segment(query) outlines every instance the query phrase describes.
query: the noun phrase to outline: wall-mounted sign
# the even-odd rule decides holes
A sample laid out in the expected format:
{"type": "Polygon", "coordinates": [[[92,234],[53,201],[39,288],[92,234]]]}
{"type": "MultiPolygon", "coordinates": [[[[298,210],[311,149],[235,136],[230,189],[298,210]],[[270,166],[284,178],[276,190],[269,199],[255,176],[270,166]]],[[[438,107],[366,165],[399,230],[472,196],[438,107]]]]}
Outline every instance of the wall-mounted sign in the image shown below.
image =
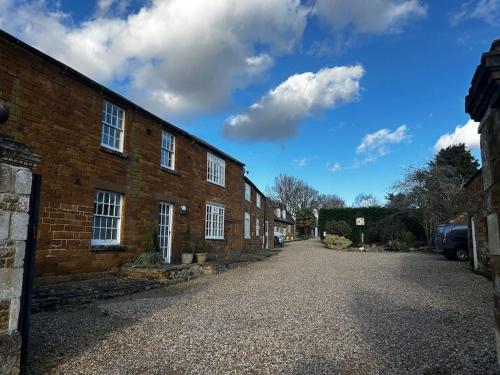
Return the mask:
{"type": "Polygon", "coordinates": [[[364,217],[358,217],[360,218],[356,218],[356,225],[359,226],[363,226],[365,225],[365,221],[364,217]]]}

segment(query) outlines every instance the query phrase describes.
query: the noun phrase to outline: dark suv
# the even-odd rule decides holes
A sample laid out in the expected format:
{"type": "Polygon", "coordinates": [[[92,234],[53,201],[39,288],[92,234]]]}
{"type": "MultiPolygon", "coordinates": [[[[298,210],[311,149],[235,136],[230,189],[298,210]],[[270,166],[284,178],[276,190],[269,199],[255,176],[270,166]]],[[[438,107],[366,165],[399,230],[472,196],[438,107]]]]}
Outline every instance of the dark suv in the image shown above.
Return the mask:
{"type": "Polygon", "coordinates": [[[442,252],[445,257],[449,259],[457,259],[461,261],[465,261],[468,260],[468,251],[467,230],[467,226],[461,225],[463,226],[457,226],[448,231],[444,236],[442,240],[442,252]]]}
{"type": "Polygon", "coordinates": [[[436,228],[436,232],[434,237],[433,240],[433,246],[435,249],[442,250],[444,249],[444,246],[443,239],[447,233],[451,230],[455,228],[461,227],[465,226],[462,224],[439,224],[436,228]]]}

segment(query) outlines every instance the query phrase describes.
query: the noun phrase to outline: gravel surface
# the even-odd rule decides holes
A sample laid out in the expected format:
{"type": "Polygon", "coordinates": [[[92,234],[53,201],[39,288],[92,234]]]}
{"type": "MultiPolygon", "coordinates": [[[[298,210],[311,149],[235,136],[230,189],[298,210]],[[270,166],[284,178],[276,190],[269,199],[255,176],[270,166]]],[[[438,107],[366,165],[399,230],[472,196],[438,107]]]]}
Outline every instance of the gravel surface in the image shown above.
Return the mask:
{"type": "Polygon", "coordinates": [[[396,253],[357,253],[327,250],[316,239],[288,244],[278,256],[218,275],[201,278],[190,282],[82,307],[76,307],[33,315],[31,373],[94,374],[425,374],[495,374],[494,328],[491,282],[469,271],[467,264],[448,261],[436,254],[396,253]]]}

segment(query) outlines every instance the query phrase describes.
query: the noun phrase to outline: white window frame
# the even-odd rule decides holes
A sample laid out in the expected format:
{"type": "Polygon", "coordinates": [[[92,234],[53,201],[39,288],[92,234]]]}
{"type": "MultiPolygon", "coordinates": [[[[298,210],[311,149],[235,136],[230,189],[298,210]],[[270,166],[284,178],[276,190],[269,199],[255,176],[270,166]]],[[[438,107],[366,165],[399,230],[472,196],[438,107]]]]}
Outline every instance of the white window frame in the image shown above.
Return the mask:
{"type": "Polygon", "coordinates": [[[225,210],[224,206],[211,203],[206,203],[205,220],[205,239],[224,240],[224,218],[225,210]]]}
{"type": "Polygon", "coordinates": [[[251,239],[251,220],[250,213],[246,212],[244,214],[244,238],[247,239],[251,239]]]}
{"type": "Polygon", "coordinates": [[[175,158],[176,136],[166,130],[162,130],[161,151],[161,166],[171,170],[175,170],[175,158]],[[167,164],[170,160],[170,165],[167,164]]]}
{"type": "Polygon", "coordinates": [[[121,223],[123,208],[123,194],[115,192],[103,190],[96,190],[94,197],[94,203],[93,220],[91,245],[115,245],[120,244],[121,232],[121,223]],[[101,233],[104,229],[104,237],[107,237],[107,229],[116,230],[116,239],[111,238],[107,239],[107,238],[102,239],[101,233]],[[116,225],[108,226],[108,220],[116,220],[116,225]],[[95,236],[95,230],[99,227],[99,235],[97,239],[95,236]],[[102,226],[102,220],[105,219],[105,226],[102,226]],[[96,226],[99,217],[100,226],[96,226]],[[109,212],[112,207],[113,213],[109,212]],[[101,207],[99,211],[99,206],[101,207]]]}
{"type": "Polygon", "coordinates": [[[207,181],[220,186],[225,187],[225,160],[218,157],[207,151],[207,181]]]}
{"type": "Polygon", "coordinates": [[[249,184],[245,183],[245,200],[249,201],[250,203],[251,201],[251,186],[249,184]]]}
{"type": "Polygon", "coordinates": [[[257,191],[256,193],[256,206],[259,208],[261,208],[261,196],[257,191]]]}
{"type": "Polygon", "coordinates": [[[123,150],[124,139],[125,121],[125,110],[118,106],[108,101],[104,101],[102,113],[101,124],[101,146],[115,151],[122,152],[123,150]],[[113,144],[112,146],[109,141],[110,136],[108,133],[108,144],[104,140],[106,135],[105,133],[105,129],[112,129],[116,132],[118,132],[119,144],[118,148],[113,144]]]}
{"type": "Polygon", "coordinates": [[[256,218],[256,233],[255,231],[256,236],[260,236],[260,222],[259,218],[256,218]]]}

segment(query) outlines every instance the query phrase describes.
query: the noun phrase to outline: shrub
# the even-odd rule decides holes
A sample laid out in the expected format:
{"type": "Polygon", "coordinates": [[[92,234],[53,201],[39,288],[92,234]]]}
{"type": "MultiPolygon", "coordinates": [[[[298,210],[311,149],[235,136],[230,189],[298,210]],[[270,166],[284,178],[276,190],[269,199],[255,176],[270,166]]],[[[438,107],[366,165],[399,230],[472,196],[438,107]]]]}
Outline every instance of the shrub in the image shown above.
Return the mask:
{"type": "Polygon", "coordinates": [[[148,237],[147,236],[145,245],[144,249],[144,252],[149,253],[156,253],[160,252],[160,249],[158,237],[158,233],[157,226],[154,226],[150,229],[148,237]]]}
{"type": "Polygon", "coordinates": [[[352,243],[353,242],[344,237],[336,235],[331,235],[327,234],[324,241],[325,247],[332,249],[339,250],[348,248],[352,243]]]}
{"type": "Polygon", "coordinates": [[[352,233],[352,229],[350,225],[345,221],[341,220],[337,221],[335,220],[331,220],[326,223],[325,228],[327,234],[336,235],[344,237],[350,237],[352,233]]]}

